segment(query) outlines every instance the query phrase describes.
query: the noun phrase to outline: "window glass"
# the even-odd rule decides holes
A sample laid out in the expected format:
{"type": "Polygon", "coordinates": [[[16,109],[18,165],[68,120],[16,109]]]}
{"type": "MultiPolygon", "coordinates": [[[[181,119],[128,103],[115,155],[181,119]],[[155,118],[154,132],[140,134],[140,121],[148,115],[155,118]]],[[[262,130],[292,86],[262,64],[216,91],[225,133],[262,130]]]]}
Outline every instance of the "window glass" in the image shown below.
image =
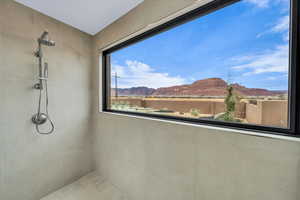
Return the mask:
{"type": "Polygon", "coordinates": [[[110,54],[110,89],[108,109],[120,111],[186,118],[242,123],[276,127],[287,128],[289,123],[288,119],[289,111],[288,98],[289,86],[288,82],[289,74],[289,36],[290,2],[286,0],[265,1],[249,0],[244,0],[211,13],[116,51],[110,54]]]}

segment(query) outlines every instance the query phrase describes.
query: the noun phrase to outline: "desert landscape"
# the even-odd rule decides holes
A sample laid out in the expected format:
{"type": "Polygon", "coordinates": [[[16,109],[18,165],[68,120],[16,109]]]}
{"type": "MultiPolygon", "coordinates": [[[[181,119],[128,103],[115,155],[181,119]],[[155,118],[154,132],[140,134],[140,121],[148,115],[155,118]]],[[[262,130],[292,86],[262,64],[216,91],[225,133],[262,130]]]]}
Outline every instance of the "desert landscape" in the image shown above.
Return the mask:
{"type": "Polygon", "coordinates": [[[196,81],[191,84],[159,88],[155,89],[146,87],[139,87],[111,89],[110,108],[114,110],[148,113],[160,115],[165,115],[189,118],[199,118],[213,120],[218,120],[243,123],[247,123],[267,126],[284,127],[288,127],[288,98],[287,91],[278,91],[255,88],[248,88],[237,83],[229,84],[225,81],[219,78],[211,78],[196,81]]]}

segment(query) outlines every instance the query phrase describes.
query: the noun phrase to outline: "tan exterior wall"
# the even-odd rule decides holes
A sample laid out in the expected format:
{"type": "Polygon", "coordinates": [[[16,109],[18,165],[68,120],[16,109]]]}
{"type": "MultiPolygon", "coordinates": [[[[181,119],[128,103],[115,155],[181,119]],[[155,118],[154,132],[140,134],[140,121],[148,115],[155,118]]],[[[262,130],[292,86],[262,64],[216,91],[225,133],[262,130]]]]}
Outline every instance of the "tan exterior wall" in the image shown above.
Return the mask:
{"type": "Polygon", "coordinates": [[[262,122],[262,107],[261,109],[262,105],[259,101],[257,105],[247,103],[246,106],[246,119],[248,123],[255,124],[261,124],[262,122]]]}
{"type": "Polygon", "coordinates": [[[239,118],[244,119],[246,116],[246,104],[243,102],[238,103],[236,105],[235,116],[239,118]]]}
{"type": "MultiPolygon", "coordinates": [[[[194,100],[190,99],[186,100],[162,99],[132,98],[127,98],[123,97],[118,100],[113,99],[111,103],[120,102],[127,103],[131,106],[135,106],[149,108],[157,109],[161,110],[162,109],[166,109],[179,112],[185,112],[185,113],[189,112],[193,109],[197,109],[199,110],[201,114],[208,114],[215,115],[219,113],[225,112],[226,108],[225,104],[221,101],[207,100],[208,101],[202,100],[194,100]]],[[[245,118],[245,103],[241,102],[236,105],[236,107],[235,116],[239,118],[245,118]]]]}
{"type": "Polygon", "coordinates": [[[145,106],[148,107],[156,109],[164,109],[166,108],[170,110],[181,112],[190,112],[192,108],[193,109],[198,109],[201,114],[212,114],[212,107],[214,103],[215,102],[201,101],[190,101],[172,100],[145,100],[145,106]]]}
{"type": "Polygon", "coordinates": [[[144,107],[144,103],[143,99],[139,98],[121,98],[117,100],[116,99],[112,99],[111,102],[112,104],[117,103],[124,103],[129,104],[129,105],[134,107],[135,106],[140,107],[144,107]]]}
{"type": "MultiPolygon", "coordinates": [[[[256,105],[244,102],[239,102],[236,106],[235,116],[242,119],[246,119],[248,123],[254,124],[258,124],[270,126],[286,127],[287,123],[288,111],[288,106],[287,101],[281,100],[276,101],[272,100],[267,101],[265,100],[259,100],[256,105]]],[[[201,114],[208,114],[215,115],[219,113],[225,112],[226,107],[223,101],[217,100],[197,100],[187,99],[183,100],[165,99],[158,99],[136,98],[127,98],[123,97],[117,100],[119,102],[125,102],[132,106],[144,107],[148,108],[159,109],[166,109],[175,111],[180,112],[189,112],[193,109],[198,109],[201,114]]],[[[116,102],[116,99],[111,101],[116,102]]]]}
{"type": "Polygon", "coordinates": [[[269,101],[258,101],[256,105],[246,103],[246,119],[248,123],[259,124],[269,126],[283,127],[287,127],[288,121],[288,102],[283,100],[277,100],[279,101],[271,100],[269,101]]]}
{"type": "Polygon", "coordinates": [[[287,127],[288,117],[288,102],[286,101],[263,101],[262,104],[262,112],[261,110],[262,116],[262,122],[260,122],[264,125],[275,126],[283,127],[287,127]]]}

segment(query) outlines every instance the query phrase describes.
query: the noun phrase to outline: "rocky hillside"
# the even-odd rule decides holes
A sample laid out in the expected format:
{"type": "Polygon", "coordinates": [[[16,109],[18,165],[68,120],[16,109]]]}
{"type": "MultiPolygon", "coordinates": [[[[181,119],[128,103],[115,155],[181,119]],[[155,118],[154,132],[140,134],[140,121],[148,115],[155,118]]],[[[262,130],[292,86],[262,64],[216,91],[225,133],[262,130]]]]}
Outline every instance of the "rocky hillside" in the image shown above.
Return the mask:
{"type": "MultiPolygon", "coordinates": [[[[131,87],[133,88],[118,89],[118,95],[121,96],[147,96],[152,95],[155,91],[155,89],[146,87],[131,87]]],[[[114,97],[115,93],[115,89],[112,89],[112,94],[114,97]]]]}
{"type": "MultiPolygon", "coordinates": [[[[226,87],[227,89],[227,83],[223,80],[219,78],[208,78],[210,79],[198,80],[191,84],[154,89],[145,87],[138,87],[126,89],[119,89],[119,95],[122,96],[226,96],[227,92],[226,87]]],[[[247,88],[241,85],[237,84],[233,84],[234,92],[239,95],[244,96],[273,96],[286,93],[286,91],[273,91],[264,89],[254,88],[247,88]]]]}

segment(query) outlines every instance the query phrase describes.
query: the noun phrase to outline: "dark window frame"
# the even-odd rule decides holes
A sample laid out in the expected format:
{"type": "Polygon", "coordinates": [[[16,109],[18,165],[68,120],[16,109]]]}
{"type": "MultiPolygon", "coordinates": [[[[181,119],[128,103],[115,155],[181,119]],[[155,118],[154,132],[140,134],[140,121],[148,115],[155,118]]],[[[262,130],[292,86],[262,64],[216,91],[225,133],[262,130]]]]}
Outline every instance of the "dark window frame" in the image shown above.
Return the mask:
{"type": "Polygon", "coordinates": [[[196,124],[229,128],[238,129],[238,130],[255,131],[270,134],[282,135],[287,136],[300,137],[300,81],[295,77],[300,77],[300,70],[298,69],[300,61],[299,53],[300,31],[300,18],[300,2],[297,0],[290,0],[291,4],[290,13],[290,41],[289,46],[290,50],[289,71],[289,114],[288,118],[289,124],[289,128],[283,128],[249,124],[209,120],[203,119],[195,119],[161,115],[141,113],[116,110],[109,109],[110,93],[110,54],[116,51],[146,39],[160,33],[192,20],[208,14],[242,0],[215,0],[211,2],[160,25],[112,47],[102,52],[102,84],[103,89],[102,94],[102,111],[106,112],[123,114],[146,117],[192,123],[196,124]]]}

